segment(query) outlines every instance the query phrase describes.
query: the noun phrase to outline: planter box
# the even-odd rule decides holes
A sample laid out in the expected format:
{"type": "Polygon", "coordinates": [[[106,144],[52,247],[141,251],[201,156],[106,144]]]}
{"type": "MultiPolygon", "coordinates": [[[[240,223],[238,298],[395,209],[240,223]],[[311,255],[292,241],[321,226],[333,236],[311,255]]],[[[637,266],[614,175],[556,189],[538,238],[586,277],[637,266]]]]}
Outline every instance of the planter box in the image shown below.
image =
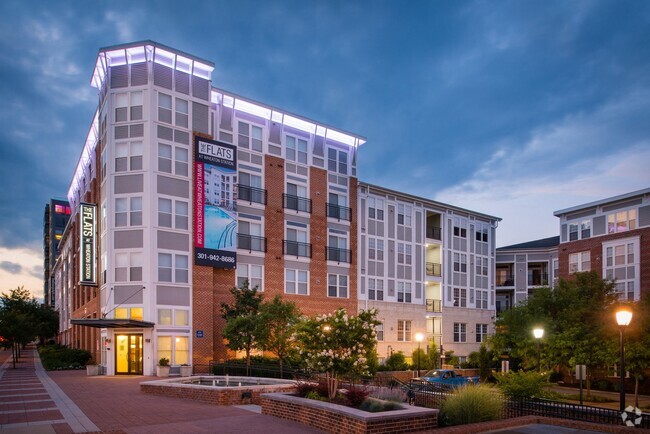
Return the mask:
{"type": "Polygon", "coordinates": [[[275,393],[261,395],[262,414],[265,414],[293,421],[319,429],[329,433],[374,433],[381,434],[415,432],[430,430],[438,427],[438,410],[404,405],[404,409],[372,413],[340,405],[298,397],[294,395],[275,393]]]}
{"type": "Polygon", "coordinates": [[[97,376],[101,374],[102,366],[100,365],[86,365],[87,375],[88,376],[97,376]]]}
{"type": "Polygon", "coordinates": [[[169,375],[170,370],[170,366],[157,366],[156,375],[159,377],[168,377],[169,375]]]}
{"type": "Polygon", "coordinates": [[[192,366],[180,366],[180,376],[183,377],[188,377],[192,375],[192,366]]]}

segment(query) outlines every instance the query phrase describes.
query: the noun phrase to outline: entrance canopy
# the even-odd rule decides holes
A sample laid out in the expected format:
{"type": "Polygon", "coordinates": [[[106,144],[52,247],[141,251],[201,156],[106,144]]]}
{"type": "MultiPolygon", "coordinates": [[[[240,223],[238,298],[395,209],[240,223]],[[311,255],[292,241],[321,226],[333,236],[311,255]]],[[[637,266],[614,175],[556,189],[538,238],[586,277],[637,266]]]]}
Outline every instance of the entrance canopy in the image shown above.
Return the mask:
{"type": "Polygon", "coordinates": [[[71,322],[74,325],[79,325],[97,328],[154,328],[155,323],[131,319],[110,319],[106,318],[98,319],[91,319],[85,318],[83,319],[72,319],[71,322]]]}

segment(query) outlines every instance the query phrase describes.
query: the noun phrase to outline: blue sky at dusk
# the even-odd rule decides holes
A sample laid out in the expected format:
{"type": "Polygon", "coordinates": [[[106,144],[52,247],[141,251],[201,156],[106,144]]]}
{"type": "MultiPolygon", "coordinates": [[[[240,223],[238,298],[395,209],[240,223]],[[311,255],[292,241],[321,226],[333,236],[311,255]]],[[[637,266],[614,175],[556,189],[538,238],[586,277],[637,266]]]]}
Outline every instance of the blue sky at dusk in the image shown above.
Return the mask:
{"type": "Polygon", "coordinates": [[[149,39],[215,62],[212,85],[366,137],[369,141],[360,148],[358,173],[360,180],[501,217],[496,245],[505,245],[556,235],[560,227],[553,211],[650,186],[650,2],[644,1],[240,1],[81,2],[0,1],[0,186],[0,292],[22,284],[39,296],[42,289],[42,224],[44,204],[52,197],[65,197],[98,100],[90,79],[99,47],[149,39]]]}

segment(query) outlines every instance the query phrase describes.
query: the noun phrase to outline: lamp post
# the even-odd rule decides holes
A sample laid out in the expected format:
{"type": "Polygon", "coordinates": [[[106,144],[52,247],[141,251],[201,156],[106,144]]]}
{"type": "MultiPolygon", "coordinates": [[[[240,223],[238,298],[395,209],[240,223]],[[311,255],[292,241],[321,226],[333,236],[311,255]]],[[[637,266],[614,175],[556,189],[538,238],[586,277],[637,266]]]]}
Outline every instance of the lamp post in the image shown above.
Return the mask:
{"type": "Polygon", "coordinates": [[[540,349],[541,337],[542,339],[544,333],[544,329],[539,327],[532,330],[535,338],[537,341],[537,371],[540,372],[540,349]]]}
{"type": "Polygon", "coordinates": [[[625,411],[625,401],[626,397],[625,386],[625,375],[624,344],[624,329],[630,324],[632,317],[632,311],[627,307],[621,307],[616,313],[616,320],[620,330],[620,395],[620,411],[621,413],[625,411]]]}
{"type": "Polygon", "coordinates": [[[440,349],[440,369],[444,368],[443,367],[444,362],[445,358],[444,353],[444,349],[442,344],[441,342],[440,349]]]}
{"type": "Polygon", "coordinates": [[[417,357],[417,362],[418,378],[420,375],[420,361],[421,357],[420,348],[420,344],[423,338],[423,334],[419,332],[415,334],[415,340],[416,340],[418,344],[417,357]]]}

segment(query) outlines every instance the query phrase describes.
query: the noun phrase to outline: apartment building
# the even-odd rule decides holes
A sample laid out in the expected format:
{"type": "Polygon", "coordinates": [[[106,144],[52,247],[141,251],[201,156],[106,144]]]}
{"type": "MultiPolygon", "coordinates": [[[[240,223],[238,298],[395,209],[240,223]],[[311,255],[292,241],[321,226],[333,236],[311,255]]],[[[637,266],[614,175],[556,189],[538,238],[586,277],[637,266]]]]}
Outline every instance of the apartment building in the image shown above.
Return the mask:
{"type": "Polygon", "coordinates": [[[558,254],[559,264],[558,271],[560,277],[566,278],[574,272],[595,271],[603,278],[616,280],[616,289],[621,300],[638,300],[650,292],[650,188],[640,190],[557,211],[553,214],[560,219],[560,241],[558,254]]]}
{"type": "Polygon", "coordinates": [[[539,287],[552,285],[558,277],[558,254],[559,236],[546,238],[502,247],[496,249],[496,268],[495,272],[496,300],[496,311],[497,315],[525,300],[539,287]]]}
{"type": "Polygon", "coordinates": [[[285,299],[296,302],[304,314],[326,313],[342,307],[354,312],[357,308],[357,150],[365,138],[212,86],[214,63],[151,41],[100,48],[91,83],[98,90],[99,102],[68,193],[72,218],[62,238],[64,252],[55,271],[61,321],[60,339],[65,343],[91,349],[107,374],[152,374],[160,357],[170,358],[173,369],[184,363],[194,364],[196,371],[228,355],[221,336],[220,303],[230,300],[229,290],[247,280],[268,298],[281,293],[285,299]]]}
{"type": "Polygon", "coordinates": [[[423,349],[442,346],[444,351],[452,351],[463,360],[473,351],[477,350],[485,338],[493,332],[493,318],[495,314],[495,237],[499,218],[377,186],[360,182],[359,187],[359,286],[358,303],[360,309],[378,308],[381,324],[378,331],[378,355],[381,361],[394,352],[401,351],[408,357],[417,349],[416,334],[421,333],[425,339],[420,343],[423,349]]]}
{"type": "Polygon", "coordinates": [[[55,262],[59,255],[59,243],[71,214],[71,210],[67,201],[59,199],[51,199],[49,203],[45,205],[44,216],[43,248],[44,258],[43,268],[44,272],[44,304],[54,307],[55,303],[54,281],[52,272],[54,267],[55,262]]]}

